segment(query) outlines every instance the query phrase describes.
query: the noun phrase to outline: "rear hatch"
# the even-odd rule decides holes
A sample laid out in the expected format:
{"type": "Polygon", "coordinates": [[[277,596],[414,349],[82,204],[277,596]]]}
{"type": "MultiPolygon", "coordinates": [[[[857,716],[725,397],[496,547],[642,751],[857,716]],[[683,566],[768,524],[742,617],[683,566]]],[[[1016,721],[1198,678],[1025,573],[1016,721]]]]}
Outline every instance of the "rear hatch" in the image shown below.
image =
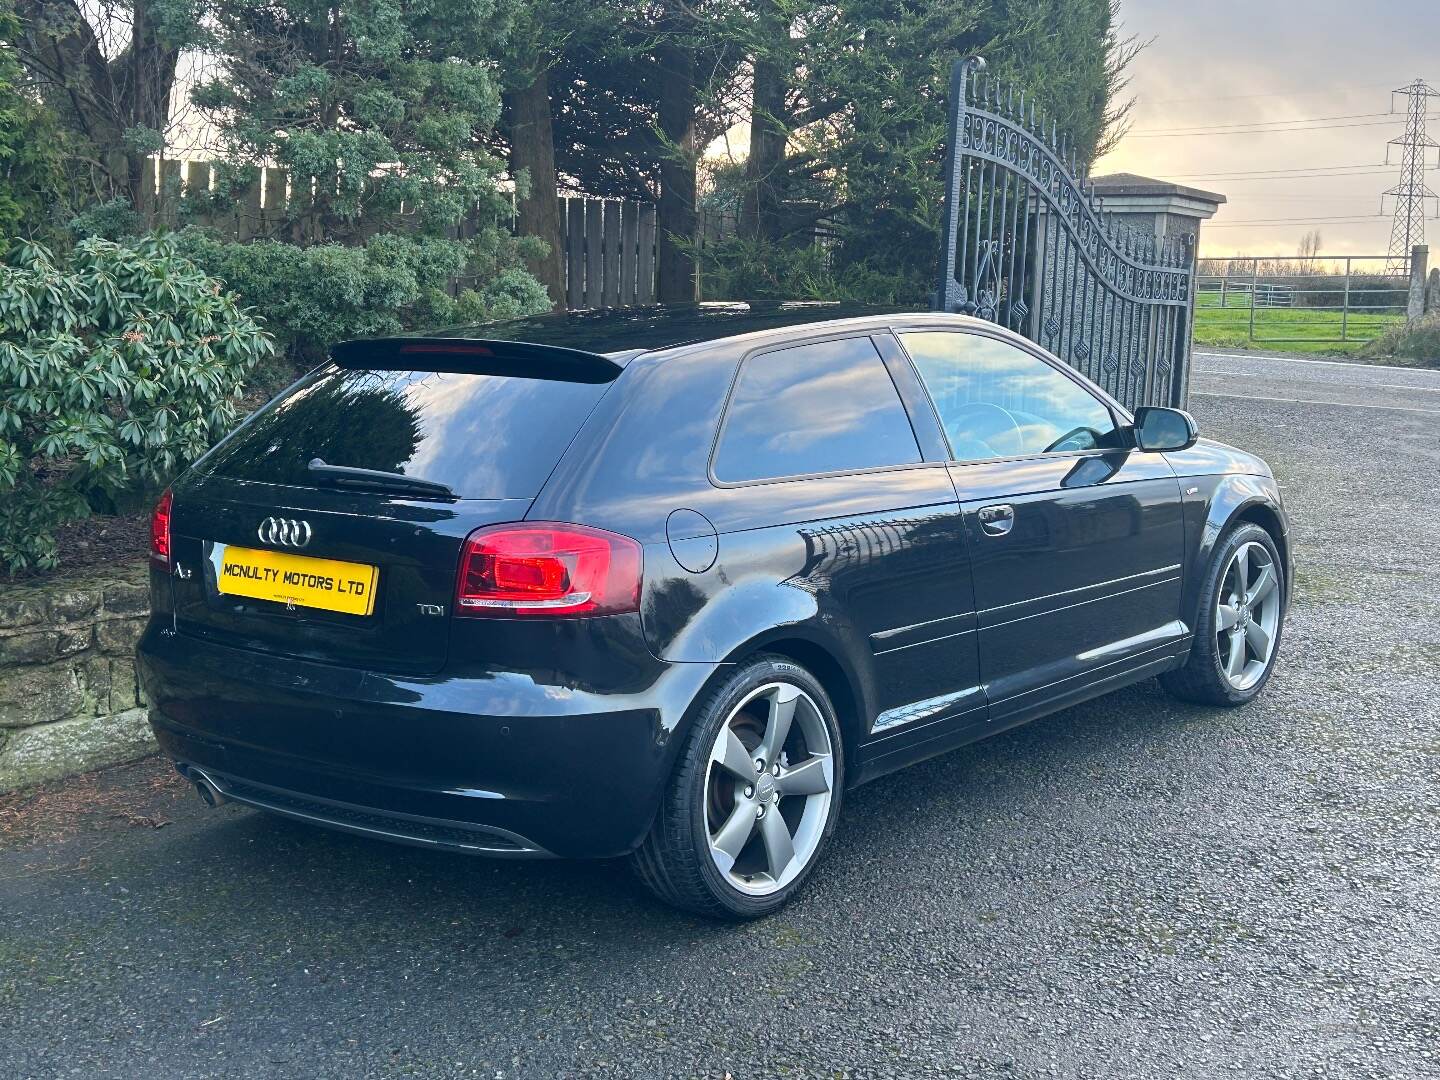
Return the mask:
{"type": "Polygon", "coordinates": [[[507,343],[427,339],[388,339],[337,346],[335,358],[256,414],[175,485],[171,523],[177,632],[257,651],[401,674],[433,674],[445,665],[457,568],[464,538],[479,526],[523,519],[550,472],[621,368],[601,355],[507,343]]]}

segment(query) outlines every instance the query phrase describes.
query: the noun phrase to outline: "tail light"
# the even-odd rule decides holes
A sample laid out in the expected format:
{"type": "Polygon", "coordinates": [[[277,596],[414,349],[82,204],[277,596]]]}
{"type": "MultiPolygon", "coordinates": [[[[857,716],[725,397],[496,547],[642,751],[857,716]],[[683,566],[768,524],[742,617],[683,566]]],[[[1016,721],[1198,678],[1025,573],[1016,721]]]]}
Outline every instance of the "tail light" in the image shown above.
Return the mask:
{"type": "Polygon", "coordinates": [[[171,548],[171,531],[170,526],[171,518],[172,492],[167,487],[152,511],[151,524],[150,556],[152,561],[167,568],[170,564],[171,548]]]}
{"type": "Polygon", "coordinates": [[[586,526],[543,522],[485,527],[470,534],[464,545],[458,576],[456,614],[464,616],[592,616],[639,610],[642,556],[640,545],[631,538],[586,526]]]}

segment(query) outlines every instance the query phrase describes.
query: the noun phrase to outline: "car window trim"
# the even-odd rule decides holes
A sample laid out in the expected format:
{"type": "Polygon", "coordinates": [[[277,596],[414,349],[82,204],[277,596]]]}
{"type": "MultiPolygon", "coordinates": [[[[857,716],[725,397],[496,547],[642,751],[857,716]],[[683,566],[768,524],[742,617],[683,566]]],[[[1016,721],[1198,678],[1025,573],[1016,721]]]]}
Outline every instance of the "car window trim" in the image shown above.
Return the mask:
{"type": "Polygon", "coordinates": [[[1093,386],[1078,372],[1057,358],[1053,359],[1027,339],[1015,339],[1007,334],[990,332],[985,328],[895,324],[892,331],[935,413],[945,445],[951,453],[947,465],[960,466],[1101,455],[1133,452],[1133,416],[1101,388],[1093,386]],[[1109,412],[1118,432],[1126,435],[1127,446],[1112,448],[1091,448],[1073,451],[1040,451],[981,459],[956,459],[937,406],[904,340],[905,333],[941,333],[983,337],[1006,344],[1040,361],[1075,384],[1109,412]]]}
{"type": "Polygon", "coordinates": [[[1094,448],[1070,451],[1039,451],[1025,454],[968,460],[952,459],[944,463],[948,466],[958,468],[972,466],[991,465],[1039,460],[1053,460],[1089,457],[1101,457],[1120,454],[1128,455],[1134,452],[1134,448],[1129,446],[1113,448],[1094,448]]]}
{"type": "Polygon", "coordinates": [[[887,329],[874,332],[871,337],[889,372],[909,417],[924,461],[948,461],[951,456],[951,449],[937,410],[912,360],[899,341],[896,334],[887,329]]]}
{"type": "Polygon", "coordinates": [[[908,408],[881,349],[874,341],[874,334],[886,331],[883,326],[807,335],[781,342],[759,345],[745,352],[735,365],[722,407],[721,417],[711,442],[706,471],[709,482],[716,488],[727,489],[828,478],[891,472],[942,466],[944,462],[927,460],[908,408]],[[899,406],[910,428],[920,460],[916,462],[795,474],[739,481],[724,481],[715,473],[715,459],[729,421],[733,396],[745,364],[753,357],[808,345],[861,338],[869,341],[883,370],[894,388],[899,406]]]}

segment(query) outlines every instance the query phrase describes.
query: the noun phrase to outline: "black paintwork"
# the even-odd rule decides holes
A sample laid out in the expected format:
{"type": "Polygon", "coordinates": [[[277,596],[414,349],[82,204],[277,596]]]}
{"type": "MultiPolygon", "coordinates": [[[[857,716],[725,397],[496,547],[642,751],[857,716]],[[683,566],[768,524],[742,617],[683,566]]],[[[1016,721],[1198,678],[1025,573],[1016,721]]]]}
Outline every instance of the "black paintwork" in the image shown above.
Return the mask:
{"type": "MultiPolygon", "coordinates": [[[[790,309],[725,307],[524,320],[540,344],[624,356],[624,363],[534,498],[434,502],[383,492],[332,491],[223,478],[202,463],[174,485],[173,530],[177,573],[152,572],[153,614],[140,647],[141,669],[160,744],[186,768],[395,816],[484,825],[518,836],[539,851],[566,856],[610,856],[633,849],[647,830],[696,703],[736,660],[764,649],[790,655],[822,678],[842,717],[851,784],[1183,663],[1189,649],[1201,575],[1218,536],[1241,515],[1271,528],[1289,567],[1284,511],[1270,470],[1253,456],[1209,440],[1165,455],[1133,449],[1042,454],[1014,460],[951,464],[939,422],[893,328],[936,327],[1022,339],[962,316],[872,313],[821,322],[790,309]],[[741,484],[718,483],[710,468],[717,430],[741,359],[755,351],[840,336],[869,337],[898,387],[924,460],[909,466],[741,484]],[[628,535],[644,545],[643,596],[639,613],[584,619],[470,619],[420,614],[418,603],[450,607],[461,541],[477,525],[525,519],[578,522],[628,535]],[[318,540],[304,553],[380,564],[383,602],[372,618],[276,610],[277,605],[219,597],[206,573],[207,542],[255,544],[257,522],[273,513],[310,520],[318,540]],[[1009,506],[1014,527],[999,537],[984,528],[994,506],[1009,506]]],[[[1130,416],[1092,387],[1126,425],[1130,416]]]]}
{"type": "MultiPolygon", "coordinates": [[[[817,301],[791,302],[717,302],[563,312],[476,326],[469,326],[433,332],[428,337],[513,341],[546,347],[597,353],[623,363],[637,353],[715,341],[738,335],[808,325],[820,321],[892,314],[901,308],[817,301]]],[[[349,344],[336,347],[341,350],[358,346],[349,344]]]]}

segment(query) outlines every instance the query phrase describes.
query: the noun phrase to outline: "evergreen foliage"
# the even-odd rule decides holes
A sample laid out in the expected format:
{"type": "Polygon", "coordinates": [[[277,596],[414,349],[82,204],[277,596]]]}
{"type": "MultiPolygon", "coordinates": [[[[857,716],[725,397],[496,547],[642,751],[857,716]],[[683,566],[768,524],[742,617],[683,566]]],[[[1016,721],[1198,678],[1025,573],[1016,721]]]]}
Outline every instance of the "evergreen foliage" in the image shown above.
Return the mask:
{"type": "Polygon", "coordinates": [[[363,0],[338,6],[301,0],[213,0],[215,48],[222,60],[215,77],[195,89],[192,96],[217,125],[230,171],[218,197],[231,198],[242,167],[271,161],[290,173],[292,215],[307,241],[359,242],[376,232],[401,230],[436,236],[457,225],[477,206],[492,230],[509,212],[509,199],[496,182],[505,165],[481,143],[500,117],[501,95],[494,63],[515,14],[516,0],[363,0]]]}
{"type": "Polygon", "coordinates": [[[53,525],[158,483],[232,425],[241,381],[280,346],[292,363],[268,374],[271,386],[342,338],[530,314],[547,309],[562,284],[558,190],[657,202],[657,290],[662,301],[694,295],[698,198],[738,219],[736,235],[704,247],[706,293],[737,298],[829,298],[924,303],[938,250],[949,66],[977,52],[1057,123],[1083,162],[1103,150],[1124,123],[1124,70],[1136,47],[1118,34],[1114,0],[536,0],[153,0],[91,10],[71,0],[0,0],[0,255],[12,248],[0,278],[0,562],[13,568],[54,562],[53,525]],[[194,227],[172,237],[135,235],[174,220],[145,178],[148,156],[170,144],[177,65],[185,49],[205,54],[209,73],[190,98],[210,120],[221,159],[215,190],[185,200],[226,212],[262,165],[287,177],[286,216],[266,216],[265,235],[242,242],[194,227]],[[703,162],[705,151],[749,120],[749,148],[728,165],[703,162]],[[50,237],[75,245],[58,255],[32,241],[50,237]],[[264,311],[273,340],[240,305],[264,311]]]}
{"type": "Polygon", "coordinates": [[[805,291],[922,304],[932,285],[940,224],[949,73],[954,60],[977,53],[985,55],[992,74],[1012,84],[1054,121],[1082,163],[1091,160],[1125,117],[1111,104],[1123,89],[1123,70],[1136,47],[1117,32],[1113,0],[760,0],[747,48],[758,59],[752,139],[746,168],[721,172],[712,200],[740,208],[740,235],[713,247],[710,285],[736,296],[776,297],[805,291]],[[811,240],[818,225],[830,238],[826,269],[818,270],[811,240]]]}
{"type": "Polygon", "coordinates": [[[92,502],[111,505],[161,484],[233,426],[245,375],[274,350],[271,339],[230,294],[162,239],[150,238],[119,243],[91,237],[63,258],[36,244],[18,243],[0,270],[0,564],[12,571],[56,564],[55,526],[86,514],[92,502]]]}
{"type": "Polygon", "coordinates": [[[399,333],[410,329],[469,323],[534,314],[550,308],[543,286],[514,263],[513,243],[487,255],[477,253],[475,245],[442,239],[378,234],[359,247],[331,243],[302,247],[269,239],[246,244],[219,241],[197,230],[188,230],[178,238],[184,252],[266,316],[267,325],[294,361],[303,367],[319,363],[332,343],[350,338],[399,333]],[[453,275],[474,274],[477,287],[465,288],[453,297],[446,288],[453,275]]]}
{"type": "MultiPolygon", "coordinates": [[[[23,236],[41,238],[56,227],[53,211],[63,186],[65,146],[51,112],[25,90],[25,73],[11,50],[0,48],[0,256],[5,252],[12,237],[23,236]]],[[[21,29],[10,2],[0,2],[0,42],[15,40],[21,29]]]]}

